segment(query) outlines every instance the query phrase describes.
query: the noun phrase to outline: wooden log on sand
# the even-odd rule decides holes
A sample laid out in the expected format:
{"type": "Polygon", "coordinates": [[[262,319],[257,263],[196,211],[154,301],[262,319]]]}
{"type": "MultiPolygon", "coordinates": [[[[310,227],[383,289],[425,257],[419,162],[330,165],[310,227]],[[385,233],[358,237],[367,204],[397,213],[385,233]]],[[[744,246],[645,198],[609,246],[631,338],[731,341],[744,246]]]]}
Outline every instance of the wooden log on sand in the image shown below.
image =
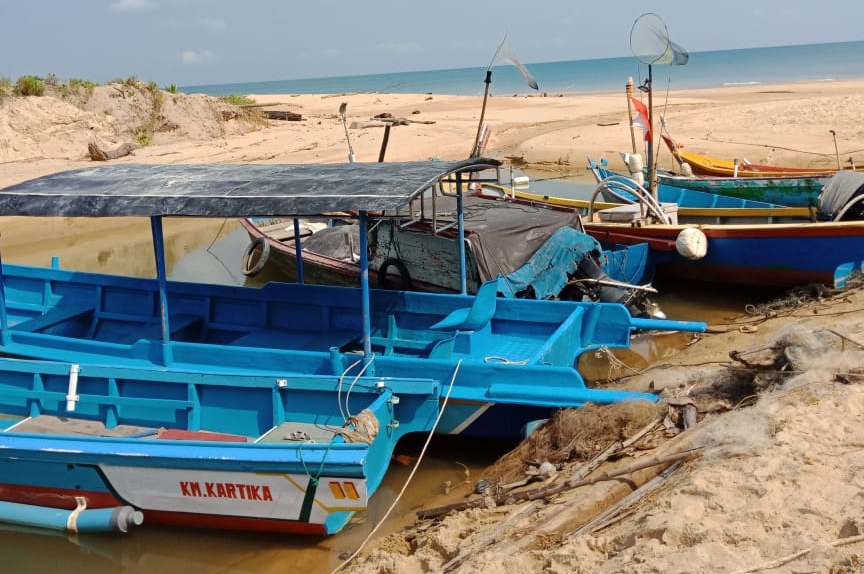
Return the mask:
{"type": "Polygon", "coordinates": [[[295,112],[280,110],[262,110],[260,113],[266,118],[270,120],[295,121],[302,121],[302,115],[295,112]]]}
{"type": "Polygon", "coordinates": [[[125,143],[113,150],[103,150],[97,146],[94,142],[88,143],[88,152],[92,161],[106,161],[123,157],[132,153],[135,149],[135,145],[131,143],[125,143]]]}

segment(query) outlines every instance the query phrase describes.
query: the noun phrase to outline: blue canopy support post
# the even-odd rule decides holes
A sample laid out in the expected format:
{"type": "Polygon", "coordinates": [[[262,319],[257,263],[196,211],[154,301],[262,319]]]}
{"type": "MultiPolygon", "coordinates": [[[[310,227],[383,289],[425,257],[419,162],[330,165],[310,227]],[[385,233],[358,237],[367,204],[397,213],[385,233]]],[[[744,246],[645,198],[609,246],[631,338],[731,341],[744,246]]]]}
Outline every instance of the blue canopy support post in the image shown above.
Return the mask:
{"type": "Polygon", "coordinates": [[[303,264],[302,253],[302,249],[300,239],[300,227],[299,218],[296,217],[293,219],[294,233],[295,252],[297,271],[297,282],[303,284],[304,282],[303,264]]]}
{"type": "Polygon", "coordinates": [[[2,272],[2,258],[0,258],[0,339],[5,344],[10,343],[10,337],[6,304],[5,279],[2,272]]]}
{"type": "Polygon", "coordinates": [[[372,355],[371,346],[371,317],[370,298],[369,275],[368,245],[367,214],[365,210],[360,210],[358,221],[359,226],[360,274],[360,280],[362,304],[363,351],[366,361],[370,360],[372,355]]]}
{"type": "Polygon", "coordinates": [[[167,278],[162,221],[160,216],[154,216],[150,218],[157,276],[157,280],[159,292],[159,308],[161,323],[162,353],[163,365],[170,365],[173,361],[173,355],[170,343],[170,329],[167,298],[167,278]]]}
{"type": "Polygon", "coordinates": [[[462,172],[456,172],[457,206],[458,235],[459,263],[460,289],[463,295],[467,294],[466,254],[465,243],[464,215],[462,181],[462,172]]]}

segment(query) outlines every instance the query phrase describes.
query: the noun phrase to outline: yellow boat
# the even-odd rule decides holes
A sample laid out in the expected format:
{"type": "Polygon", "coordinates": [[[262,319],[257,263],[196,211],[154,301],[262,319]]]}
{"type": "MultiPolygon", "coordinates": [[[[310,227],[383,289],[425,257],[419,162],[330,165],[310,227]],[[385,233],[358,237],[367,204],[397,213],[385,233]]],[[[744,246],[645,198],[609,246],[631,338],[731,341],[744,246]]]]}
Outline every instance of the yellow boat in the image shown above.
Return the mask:
{"type": "Polygon", "coordinates": [[[795,177],[820,177],[829,176],[837,172],[837,169],[804,168],[755,164],[745,161],[723,159],[685,151],[671,138],[666,135],[660,135],[677,161],[683,167],[687,163],[693,175],[706,176],[746,177],[784,176],[795,177]]]}

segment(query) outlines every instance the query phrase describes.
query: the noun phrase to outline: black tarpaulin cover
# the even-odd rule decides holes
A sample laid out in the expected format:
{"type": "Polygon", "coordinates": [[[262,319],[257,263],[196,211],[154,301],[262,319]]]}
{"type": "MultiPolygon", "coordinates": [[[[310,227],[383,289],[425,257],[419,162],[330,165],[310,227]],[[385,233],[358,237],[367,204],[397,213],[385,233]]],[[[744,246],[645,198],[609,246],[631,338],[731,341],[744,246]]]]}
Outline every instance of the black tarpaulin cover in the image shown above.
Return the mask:
{"type": "Polygon", "coordinates": [[[339,211],[370,211],[401,208],[439,179],[453,173],[476,171],[497,167],[499,162],[486,157],[454,162],[427,161],[423,162],[319,164],[121,164],[80,169],[52,174],[0,189],[0,215],[84,217],[153,216],[229,217],[275,216],[310,216],[339,211]]]}

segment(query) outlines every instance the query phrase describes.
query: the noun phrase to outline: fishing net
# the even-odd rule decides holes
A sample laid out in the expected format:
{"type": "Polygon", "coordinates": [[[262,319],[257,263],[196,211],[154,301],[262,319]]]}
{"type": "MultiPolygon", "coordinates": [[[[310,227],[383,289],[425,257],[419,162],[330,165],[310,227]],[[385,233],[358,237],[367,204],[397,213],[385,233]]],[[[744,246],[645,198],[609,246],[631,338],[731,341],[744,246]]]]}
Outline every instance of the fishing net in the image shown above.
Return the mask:
{"type": "Polygon", "coordinates": [[[685,65],[689,57],[688,51],[669,39],[667,27],[661,18],[653,13],[645,13],[635,21],[631,31],[630,43],[633,54],[639,62],[650,65],[661,64],[669,64],[675,66],[685,65]]]}

